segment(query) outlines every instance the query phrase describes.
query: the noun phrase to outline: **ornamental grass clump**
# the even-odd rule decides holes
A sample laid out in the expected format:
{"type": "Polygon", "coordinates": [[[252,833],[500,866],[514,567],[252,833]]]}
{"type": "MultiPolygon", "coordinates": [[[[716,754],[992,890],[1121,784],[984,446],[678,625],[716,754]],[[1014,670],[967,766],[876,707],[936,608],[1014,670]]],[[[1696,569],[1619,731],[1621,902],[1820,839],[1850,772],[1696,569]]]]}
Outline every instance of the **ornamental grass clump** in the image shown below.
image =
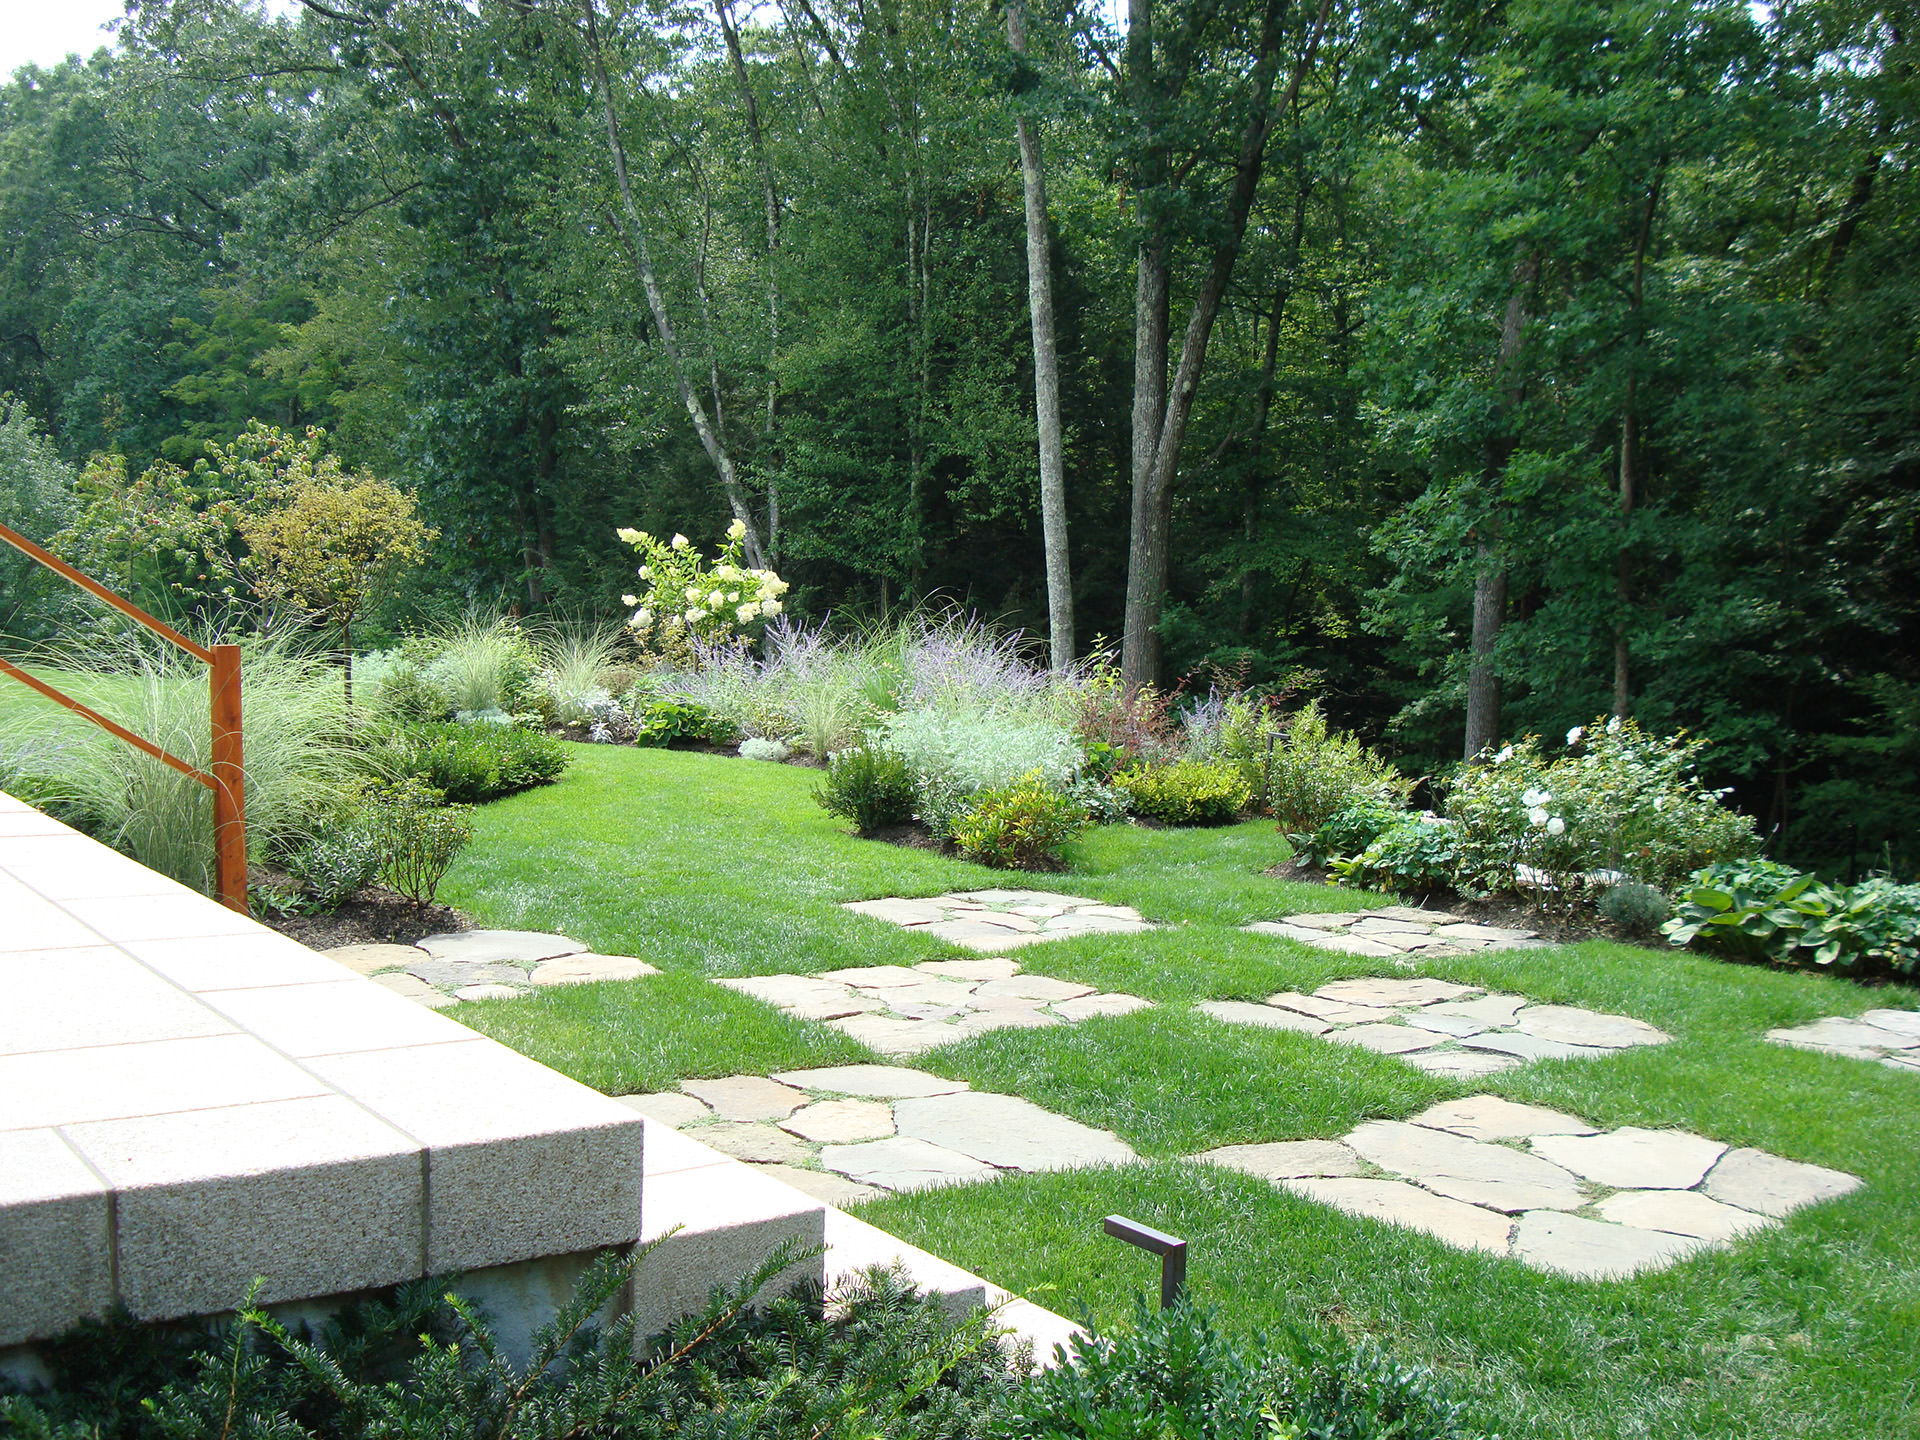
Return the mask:
{"type": "Polygon", "coordinates": [[[952,838],[961,855],[989,867],[1034,870],[1060,869],[1066,847],[1088,824],[1087,811],[1035,770],[1009,786],[986,789],[975,795],[969,808],[952,826],[952,838]]]}
{"type": "Polygon", "coordinates": [[[599,705],[614,697],[613,673],[620,655],[617,633],[605,627],[557,622],[535,637],[539,662],[538,685],[555,720],[563,724],[583,727],[592,725],[599,705]]]}
{"type": "Polygon", "coordinates": [[[524,711],[530,703],[532,683],[539,672],[539,659],[529,638],[510,617],[471,615],[436,634],[427,642],[438,654],[422,669],[422,677],[443,697],[458,719],[501,719],[524,711]]]}

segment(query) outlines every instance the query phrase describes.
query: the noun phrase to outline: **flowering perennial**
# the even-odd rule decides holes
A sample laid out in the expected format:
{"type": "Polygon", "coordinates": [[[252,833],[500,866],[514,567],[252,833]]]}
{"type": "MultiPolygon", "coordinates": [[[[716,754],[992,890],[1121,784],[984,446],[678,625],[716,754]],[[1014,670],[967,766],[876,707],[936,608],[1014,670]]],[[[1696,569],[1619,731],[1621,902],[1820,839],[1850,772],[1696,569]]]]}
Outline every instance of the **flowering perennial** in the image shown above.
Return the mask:
{"type": "Polygon", "coordinates": [[[749,568],[743,564],[744,522],[735,519],[711,567],[683,533],[664,540],[637,529],[621,528],[616,535],[645,557],[636,574],[645,583],[641,593],[622,595],[622,602],[633,609],[629,622],[641,644],[676,659],[691,651],[695,644],[730,645],[748,637],[748,627],[780,615],[789,585],[772,570],[749,568]]]}

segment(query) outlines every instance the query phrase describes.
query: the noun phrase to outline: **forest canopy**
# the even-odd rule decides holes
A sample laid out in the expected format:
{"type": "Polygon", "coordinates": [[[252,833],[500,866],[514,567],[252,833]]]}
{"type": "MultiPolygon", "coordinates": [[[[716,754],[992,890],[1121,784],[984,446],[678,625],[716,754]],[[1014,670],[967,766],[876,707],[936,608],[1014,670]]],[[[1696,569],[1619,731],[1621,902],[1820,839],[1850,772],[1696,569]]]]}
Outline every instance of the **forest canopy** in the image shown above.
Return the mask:
{"type": "MultiPolygon", "coordinates": [[[[194,581],[179,549],[136,556],[118,541],[162,533],[149,504],[202,515],[239,501],[231,458],[267,425],[416,500],[425,557],[381,611],[354,619],[362,640],[475,607],[614,616],[633,572],[621,527],[711,539],[744,524],[746,558],[791,580],[790,609],[817,618],[951,600],[1034,634],[1117,648],[1128,680],[1302,690],[1419,771],[1530,731],[1551,739],[1605,711],[1711,739],[1710,761],[1783,857],[1840,868],[1914,864],[1920,805],[1920,213],[1911,7],[1837,0],[1435,0],[1133,0],[1119,9],[1030,1],[307,0],[284,18],[232,0],[133,0],[113,49],[13,75],[0,94],[0,522],[103,559],[149,608],[216,624],[231,594],[194,581]]],[[[31,641],[56,621],[58,593],[4,561],[0,628],[31,641]]]]}

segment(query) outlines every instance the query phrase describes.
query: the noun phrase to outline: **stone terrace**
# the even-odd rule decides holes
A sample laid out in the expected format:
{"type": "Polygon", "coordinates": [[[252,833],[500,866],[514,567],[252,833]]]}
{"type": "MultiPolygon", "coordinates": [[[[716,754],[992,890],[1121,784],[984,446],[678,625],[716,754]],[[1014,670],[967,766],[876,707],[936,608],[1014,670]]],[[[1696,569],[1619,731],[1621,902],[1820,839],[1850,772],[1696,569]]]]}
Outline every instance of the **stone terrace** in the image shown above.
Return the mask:
{"type": "Polygon", "coordinates": [[[0,954],[8,997],[0,1012],[0,1288],[11,1300],[0,1316],[0,1348],[47,1338],[119,1301],[140,1319],[163,1319],[231,1309],[255,1276],[265,1276],[264,1302],[324,1297],[454,1269],[475,1272],[632,1242],[640,1234],[643,1126],[631,1110],[407,1000],[111,851],[11,798],[0,794],[0,954]]]}

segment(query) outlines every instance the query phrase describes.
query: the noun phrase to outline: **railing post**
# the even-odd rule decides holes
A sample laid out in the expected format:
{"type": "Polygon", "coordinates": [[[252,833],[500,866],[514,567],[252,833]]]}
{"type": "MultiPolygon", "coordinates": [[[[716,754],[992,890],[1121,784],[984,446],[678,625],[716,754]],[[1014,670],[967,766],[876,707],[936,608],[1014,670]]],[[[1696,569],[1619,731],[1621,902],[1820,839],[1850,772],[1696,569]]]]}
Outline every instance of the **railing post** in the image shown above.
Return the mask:
{"type": "Polygon", "coordinates": [[[240,647],[232,644],[211,645],[210,704],[212,733],[210,766],[215,824],[217,890],[221,903],[242,914],[249,913],[243,756],[240,647]]]}

